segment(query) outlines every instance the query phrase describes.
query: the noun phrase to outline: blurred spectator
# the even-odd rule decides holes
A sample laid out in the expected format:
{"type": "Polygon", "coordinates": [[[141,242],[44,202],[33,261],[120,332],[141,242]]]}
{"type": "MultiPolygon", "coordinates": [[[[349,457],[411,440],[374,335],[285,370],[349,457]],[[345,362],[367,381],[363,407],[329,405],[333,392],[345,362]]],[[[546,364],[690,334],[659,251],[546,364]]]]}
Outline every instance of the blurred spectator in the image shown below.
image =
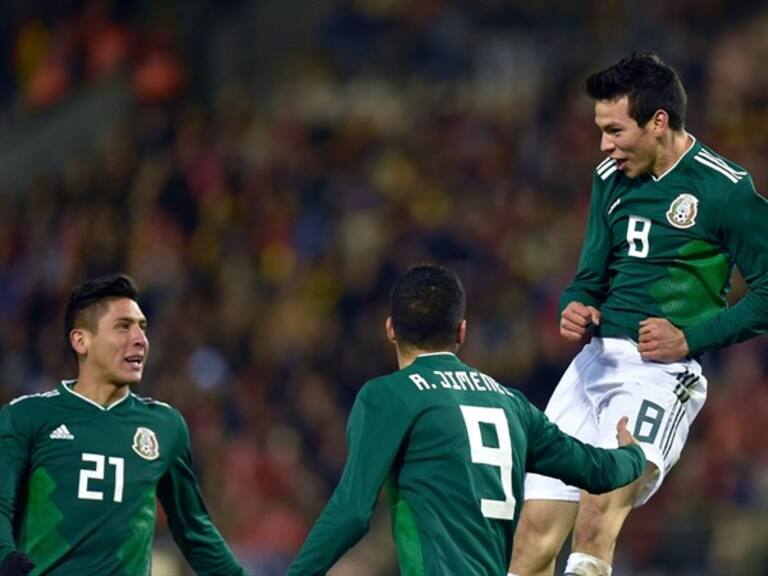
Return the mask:
{"type": "MultiPolygon", "coordinates": [[[[0,400],[46,389],[74,373],[60,328],[67,287],[97,273],[124,269],[140,283],[155,357],[140,391],[176,405],[189,421],[201,478],[216,521],[254,574],[281,574],[338,479],[344,459],[344,422],[357,390],[371,375],[395,369],[382,330],[391,281],[411,262],[434,259],[455,268],[467,282],[471,338],[462,355],[543,405],[573,352],[554,329],[557,298],[575,268],[589,192],[585,177],[601,159],[590,106],[577,80],[627,50],[654,48],[682,71],[693,94],[689,130],[753,172],[758,190],[767,189],[768,82],[762,68],[768,49],[768,12],[755,1],[735,9],[724,2],[651,1],[639,9],[620,2],[579,7],[568,1],[335,0],[312,14],[314,35],[300,52],[268,54],[277,68],[273,83],[245,78],[238,84],[209,87],[210,99],[197,92],[209,63],[189,57],[201,54],[217,23],[185,17],[174,3],[67,2],[55,10],[38,1],[10,11],[0,28],[0,117],[19,105],[50,110],[115,74],[128,78],[136,100],[130,119],[96,153],[76,154],[63,171],[36,179],[30,190],[0,192],[0,400]],[[203,46],[190,51],[190,34],[203,46]]],[[[768,338],[760,338],[709,359],[710,398],[694,428],[687,452],[657,499],[631,519],[620,544],[615,569],[622,574],[754,575],[768,572],[768,447],[754,424],[768,418],[768,338]]],[[[380,521],[338,573],[394,574],[392,548],[378,534],[387,524],[380,521]]],[[[248,15],[255,5],[231,1],[220,12],[248,15]]],[[[252,37],[236,41],[246,62],[252,37]]]]}

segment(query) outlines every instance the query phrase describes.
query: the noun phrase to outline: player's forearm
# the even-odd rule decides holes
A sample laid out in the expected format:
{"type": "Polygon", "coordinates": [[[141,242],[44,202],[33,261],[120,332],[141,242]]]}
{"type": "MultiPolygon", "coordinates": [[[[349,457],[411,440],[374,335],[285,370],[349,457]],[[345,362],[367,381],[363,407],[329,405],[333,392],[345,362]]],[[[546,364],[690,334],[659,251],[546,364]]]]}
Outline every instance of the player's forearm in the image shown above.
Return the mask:
{"type": "Polygon", "coordinates": [[[643,473],[646,462],[642,449],[635,445],[611,450],[601,449],[588,445],[557,430],[556,435],[540,454],[534,456],[531,471],[560,479],[567,484],[573,485],[595,494],[610,491],[630,483],[643,473]]]}
{"type": "Polygon", "coordinates": [[[196,485],[184,489],[178,487],[173,492],[175,498],[169,499],[167,493],[162,494],[161,501],[168,517],[169,527],[176,543],[187,561],[197,574],[215,574],[225,576],[241,576],[245,573],[209,516],[196,485]]]}
{"type": "Polygon", "coordinates": [[[10,552],[15,549],[15,544],[13,534],[12,522],[13,514],[13,498],[7,494],[2,494],[0,497],[0,562],[10,552]]]}
{"type": "Polygon", "coordinates": [[[630,483],[640,477],[644,470],[646,465],[645,455],[640,447],[636,445],[632,445],[612,450],[603,450],[589,446],[584,446],[592,453],[594,465],[585,467],[584,472],[584,484],[576,484],[591,493],[598,494],[614,490],[630,483]]]}
{"type": "Polygon", "coordinates": [[[734,306],[706,321],[686,328],[683,331],[692,356],[722,348],[751,338],[764,333],[768,331],[768,281],[762,285],[751,289],[749,293],[734,306]]]}
{"type": "Polygon", "coordinates": [[[345,552],[355,545],[367,531],[370,515],[358,514],[344,509],[343,505],[332,499],[328,504],[310,533],[299,553],[287,572],[286,576],[308,576],[325,574],[345,552]]]}

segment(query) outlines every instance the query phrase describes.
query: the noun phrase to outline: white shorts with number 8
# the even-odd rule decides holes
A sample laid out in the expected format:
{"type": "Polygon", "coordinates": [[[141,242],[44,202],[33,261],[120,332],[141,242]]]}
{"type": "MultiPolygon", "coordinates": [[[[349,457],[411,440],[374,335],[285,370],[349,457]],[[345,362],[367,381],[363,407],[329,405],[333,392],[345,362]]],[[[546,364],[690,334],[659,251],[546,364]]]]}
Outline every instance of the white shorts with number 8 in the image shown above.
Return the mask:
{"type": "MultiPolygon", "coordinates": [[[[660,487],[667,473],[679,458],[688,435],[689,428],[705,401],[707,392],[707,381],[697,360],[687,360],[667,364],[642,360],[634,342],[628,339],[606,338],[593,338],[574,359],[557,386],[544,413],[563,431],[591,445],[606,448],[617,448],[616,423],[623,415],[629,418],[628,428],[640,443],[648,461],[656,466],[658,473],[638,494],[635,506],[643,505],[660,487]]],[[[558,480],[535,474],[527,474],[525,485],[525,499],[561,500],[578,501],[581,491],[558,480]]]]}

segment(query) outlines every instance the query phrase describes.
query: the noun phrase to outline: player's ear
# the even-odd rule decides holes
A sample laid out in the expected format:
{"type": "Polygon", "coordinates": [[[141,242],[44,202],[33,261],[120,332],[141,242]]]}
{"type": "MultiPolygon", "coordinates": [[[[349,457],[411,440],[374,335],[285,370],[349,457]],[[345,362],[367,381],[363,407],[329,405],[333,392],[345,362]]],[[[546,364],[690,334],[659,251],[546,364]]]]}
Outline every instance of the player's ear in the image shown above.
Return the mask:
{"type": "Polygon", "coordinates": [[[462,346],[466,339],[467,323],[466,319],[462,320],[457,328],[456,338],[456,342],[458,346],[462,346]]]}
{"type": "Polygon", "coordinates": [[[655,113],[651,119],[651,125],[655,133],[659,134],[669,126],[669,117],[668,112],[662,109],[658,109],[655,113]]]}
{"type": "Polygon", "coordinates": [[[390,343],[395,344],[397,343],[395,332],[391,317],[388,317],[385,322],[385,326],[387,338],[390,343]]]}
{"type": "Polygon", "coordinates": [[[69,338],[70,344],[77,354],[82,355],[86,354],[88,349],[88,339],[84,330],[80,328],[75,328],[70,331],[69,338]]]}

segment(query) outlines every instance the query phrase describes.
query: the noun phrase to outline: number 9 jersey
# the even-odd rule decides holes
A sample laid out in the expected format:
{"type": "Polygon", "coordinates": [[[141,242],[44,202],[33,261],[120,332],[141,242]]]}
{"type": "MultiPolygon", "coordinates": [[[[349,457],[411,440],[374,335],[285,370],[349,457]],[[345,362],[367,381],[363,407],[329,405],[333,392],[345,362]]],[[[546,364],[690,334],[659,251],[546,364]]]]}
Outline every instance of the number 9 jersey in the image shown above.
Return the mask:
{"type": "Polygon", "coordinates": [[[666,173],[658,177],[649,174],[632,179],[624,176],[613,159],[607,158],[595,169],[587,228],[577,275],[560,300],[560,312],[573,300],[599,308],[602,316],[596,336],[638,339],[638,323],[649,317],[662,317],[683,330],[692,356],[750,338],[768,330],[768,201],[755,191],[751,178],[741,167],[724,159],[694,139],[690,148],[666,173]],[[729,310],[724,298],[730,287],[731,271],[736,264],[750,287],[749,294],[729,310]]]}
{"type": "Polygon", "coordinates": [[[152,546],[156,521],[156,497],[162,502],[174,538],[192,567],[200,574],[239,575],[244,573],[209,518],[191,467],[188,429],[180,413],[167,404],[130,394],[106,408],[74,392],[71,382],[64,382],[54,391],[17,398],[0,411],[0,561],[15,548],[22,551],[37,565],[31,574],[71,575],[80,574],[133,576],[150,574],[152,546]]]}
{"type": "Polygon", "coordinates": [[[408,368],[367,382],[356,399],[348,423],[348,456],[343,475],[330,500],[288,572],[290,576],[325,574],[338,558],[364,535],[382,485],[388,490],[394,536],[402,575],[481,576],[506,574],[526,471],[549,474],[596,493],[612,490],[635,480],[644,470],[645,459],[638,445],[608,451],[588,446],[564,434],[519,393],[500,385],[492,378],[462,363],[453,353],[421,354],[408,368]]]}

